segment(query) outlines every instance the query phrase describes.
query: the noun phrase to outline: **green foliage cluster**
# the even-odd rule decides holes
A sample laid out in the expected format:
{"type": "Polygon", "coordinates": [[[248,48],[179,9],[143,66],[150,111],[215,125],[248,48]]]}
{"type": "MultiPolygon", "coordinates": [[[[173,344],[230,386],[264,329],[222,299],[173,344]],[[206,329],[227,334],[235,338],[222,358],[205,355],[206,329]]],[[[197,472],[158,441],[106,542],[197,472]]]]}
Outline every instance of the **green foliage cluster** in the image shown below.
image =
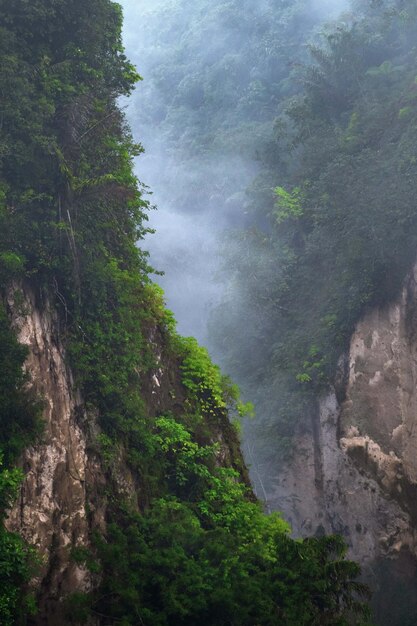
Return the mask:
{"type": "Polygon", "coordinates": [[[35,571],[36,559],[34,551],[26,545],[24,541],[17,535],[8,531],[4,527],[4,522],[6,511],[15,500],[23,475],[19,469],[8,469],[3,466],[3,461],[0,456],[0,590],[0,621],[5,626],[14,626],[18,620],[36,611],[36,607],[33,596],[27,592],[26,587],[35,571]]]}
{"type": "Polygon", "coordinates": [[[206,349],[199,345],[196,339],[177,337],[177,347],[183,358],[181,367],[183,383],[192,399],[197,402],[199,412],[209,418],[218,412],[227,410],[230,417],[242,418],[253,413],[253,404],[241,402],[239,389],[228,377],[223,375],[219,367],[213,363],[206,349]]]}
{"type": "Polygon", "coordinates": [[[22,368],[28,349],[17,342],[14,331],[10,327],[10,323],[3,305],[0,305],[0,454],[7,467],[11,466],[21,452],[41,430],[40,412],[41,404],[32,392],[26,386],[28,379],[22,368]]]}
{"type": "Polygon", "coordinates": [[[248,489],[239,480],[239,474],[230,468],[218,466],[217,445],[199,445],[185,426],[169,415],[160,417],[155,422],[154,438],[157,445],[154,463],[164,469],[159,495],[147,510],[139,514],[127,505],[118,511],[117,523],[110,524],[107,538],[96,537],[96,546],[104,576],[99,596],[84,600],[92,610],[106,615],[110,623],[117,621],[127,626],[139,623],[162,626],[175,625],[191,626],[199,622],[209,625],[262,625],[343,624],[365,623],[366,610],[360,598],[366,597],[366,588],[355,580],[359,570],[356,564],[344,560],[345,548],[342,539],[334,537],[296,541],[289,538],[289,527],[277,513],[266,517],[258,504],[248,499],[248,489]]]}
{"type": "MultiPolygon", "coordinates": [[[[117,104],[118,97],[129,93],[138,77],[122,51],[120,6],[108,0],[16,0],[13,4],[0,0],[1,52],[7,61],[0,70],[0,86],[5,99],[1,114],[5,131],[0,138],[0,258],[3,281],[30,279],[38,294],[53,299],[60,312],[60,339],[65,342],[76,379],[92,418],[102,431],[94,442],[107,472],[108,533],[95,537],[95,553],[73,549],[73,559],[100,573],[101,585],[88,596],[76,593],[70,604],[71,617],[81,622],[93,613],[104,624],[185,624],[288,625],[364,623],[363,587],[356,582],[358,567],[344,558],[345,549],[340,539],[332,538],[296,542],[289,538],[287,525],[276,515],[265,517],[242,479],[240,456],[231,449],[237,435],[227,420],[227,409],[238,414],[248,410],[238,400],[237,391],[193,340],[181,340],[174,335],[172,315],[165,311],[159,290],[149,283],[147,257],[136,245],[146,231],[146,203],[141,186],[132,173],[132,160],[142,149],[134,144],[117,104]],[[166,364],[177,382],[168,384],[172,410],[156,412],[142,387],[151,373],[166,364]],[[139,487],[139,502],[127,501],[118,481],[118,464],[121,454],[128,461],[139,487]],[[176,391],[181,396],[179,404],[173,401],[176,391]]],[[[4,455],[14,459],[34,427],[33,414],[27,405],[21,369],[24,353],[6,329],[6,318],[0,317],[1,349],[6,351],[4,367],[8,392],[0,383],[0,398],[5,408],[0,434],[5,443],[4,455]],[[12,397],[14,414],[10,417],[8,400],[12,397]]],[[[22,608],[18,601],[29,570],[22,542],[7,533],[2,535],[0,577],[4,587],[4,622],[16,620],[22,608]]],[[[8,469],[0,475],[0,499],[8,503],[19,475],[8,469]]]]}
{"type": "Polygon", "coordinates": [[[275,205],[276,211],[275,216],[278,224],[290,219],[300,219],[303,215],[303,198],[301,190],[299,188],[295,188],[290,192],[286,191],[283,187],[278,187],[273,191],[277,197],[275,205]]]}

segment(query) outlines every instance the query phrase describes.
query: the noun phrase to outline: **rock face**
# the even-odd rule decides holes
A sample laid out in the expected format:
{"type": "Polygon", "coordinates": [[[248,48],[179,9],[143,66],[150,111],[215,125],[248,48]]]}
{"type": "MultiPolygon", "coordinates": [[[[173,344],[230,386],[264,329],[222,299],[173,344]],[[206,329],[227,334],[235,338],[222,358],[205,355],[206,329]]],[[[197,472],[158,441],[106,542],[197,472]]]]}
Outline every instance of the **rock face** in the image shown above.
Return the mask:
{"type": "Polygon", "coordinates": [[[66,363],[65,352],[59,338],[57,319],[46,302],[42,305],[42,314],[32,291],[19,289],[10,291],[7,304],[19,339],[29,350],[26,366],[32,382],[43,401],[44,429],[41,442],[26,451],[22,460],[25,477],[18,501],[9,515],[7,525],[9,529],[20,533],[29,543],[37,548],[42,560],[42,567],[35,585],[40,594],[40,611],[34,623],[57,626],[65,623],[61,598],[75,591],[88,591],[93,583],[90,573],[70,558],[71,549],[78,546],[88,546],[92,528],[104,528],[105,504],[101,496],[105,482],[98,459],[89,445],[89,436],[86,417],[81,396],[74,389],[72,375],[66,363]]]}
{"type": "Polygon", "coordinates": [[[417,547],[417,267],[406,279],[401,295],[396,302],[370,312],[363,317],[352,336],[349,353],[344,361],[345,368],[343,389],[320,400],[317,410],[312,413],[310,428],[299,434],[294,459],[275,481],[274,491],[268,495],[270,508],[282,510],[298,535],[334,532],[341,533],[346,537],[352,557],[360,561],[367,579],[375,593],[375,623],[403,626],[417,623],[417,574],[416,569],[417,547]]]}
{"type": "MultiPolygon", "coordinates": [[[[48,300],[43,300],[28,286],[16,285],[9,290],[6,305],[19,341],[29,349],[25,365],[30,382],[43,404],[43,428],[40,441],[25,451],[20,463],[25,475],[17,502],[8,515],[6,525],[9,530],[19,533],[37,552],[41,559],[41,569],[32,583],[38,599],[38,613],[29,623],[34,626],[65,626],[73,623],[66,601],[74,592],[86,593],[99,583],[99,579],[73,559],[73,550],[80,547],[89,549],[93,531],[106,532],[107,488],[109,477],[101,464],[96,440],[100,430],[94,410],[87,412],[83,399],[75,387],[73,377],[60,336],[60,321],[48,300]]],[[[175,372],[165,372],[165,364],[161,363],[157,370],[149,373],[148,380],[142,381],[145,400],[154,413],[167,408],[167,402],[173,403],[169,390],[174,384],[175,372]]],[[[113,480],[117,485],[120,494],[129,496],[130,502],[137,501],[139,507],[140,491],[120,449],[120,457],[112,468],[113,480]]],[[[161,360],[159,338],[151,337],[150,342],[157,355],[157,363],[161,360]]],[[[89,619],[88,626],[97,626],[101,621],[89,619]]]]}

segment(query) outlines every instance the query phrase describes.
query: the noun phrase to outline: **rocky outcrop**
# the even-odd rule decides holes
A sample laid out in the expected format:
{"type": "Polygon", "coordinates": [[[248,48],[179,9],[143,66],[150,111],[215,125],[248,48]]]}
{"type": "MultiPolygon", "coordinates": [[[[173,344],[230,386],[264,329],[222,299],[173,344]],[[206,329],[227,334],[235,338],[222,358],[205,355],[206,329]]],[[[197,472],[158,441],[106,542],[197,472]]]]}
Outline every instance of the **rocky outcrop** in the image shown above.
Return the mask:
{"type": "MultiPolygon", "coordinates": [[[[128,466],[123,449],[119,447],[119,457],[113,460],[111,471],[102,465],[99,441],[100,429],[94,409],[87,410],[83,399],[76,387],[60,332],[60,321],[48,298],[34,291],[27,285],[14,285],[8,292],[6,304],[13,327],[20,342],[28,348],[28,356],[25,363],[30,385],[41,399],[43,424],[40,439],[27,449],[20,461],[25,477],[16,504],[9,512],[6,525],[9,530],[19,533],[36,552],[42,563],[32,583],[38,602],[38,612],[30,623],[37,626],[64,626],[74,623],[68,601],[75,593],[87,593],[99,584],[99,577],[74,559],[76,548],[90,549],[93,532],[106,533],[107,500],[110,482],[114,492],[128,497],[130,503],[139,505],[141,488],[128,466]]],[[[184,401],[179,380],[174,380],[176,372],[161,362],[161,339],[154,330],[149,340],[155,355],[156,368],[142,382],[144,399],[151,413],[175,408],[176,403],[184,401]],[[169,392],[175,383],[177,394],[169,392]]],[[[89,619],[88,626],[95,626],[101,619],[89,619]]]]}
{"type": "Polygon", "coordinates": [[[105,529],[105,500],[103,496],[105,481],[98,458],[90,444],[93,425],[92,417],[87,418],[82,399],[74,387],[72,375],[67,365],[65,351],[59,337],[57,319],[48,302],[38,305],[33,291],[27,288],[15,287],[9,291],[7,303],[14,327],[21,343],[27,346],[29,351],[25,366],[30,376],[30,382],[42,398],[44,426],[40,442],[26,451],[21,461],[25,476],[18,501],[9,514],[7,524],[9,529],[19,533],[36,549],[43,562],[34,584],[40,599],[39,612],[35,620],[36,624],[61,625],[65,623],[65,610],[61,601],[71,593],[88,591],[94,582],[90,573],[71,558],[71,551],[78,546],[88,547],[92,529],[105,529]]]}
{"type": "Polygon", "coordinates": [[[279,474],[268,497],[270,507],[284,511],[297,535],[335,532],[343,534],[348,542],[351,556],[361,562],[368,579],[377,596],[377,624],[417,624],[416,575],[417,537],[417,267],[407,278],[398,301],[367,313],[358,324],[351,340],[342,390],[322,398],[317,409],[312,415],[312,425],[297,436],[295,457],[279,474]],[[391,597],[399,588],[408,589],[405,613],[400,611],[398,603],[391,597]],[[384,595],[392,600],[384,602],[384,595]]]}
{"type": "Polygon", "coordinates": [[[313,431],[303,433],[297,440],[297,451],[293,460],[275,481],[275,489],[269,500],[273,507],[284,511],[285,516],[290,522],[296,535],[305,535],[329,533],[340,533],[345,537],[350,547],[352,556],[366,566],[382,556],[392,558],[405,548],[416,553],[417,539],[409,512],[387,494],[388,475],[394,480],[399,470],[397,457],[384,453],[379,445],[365,436],[360,436],[355,428],[350,429],[349,436],[340,438],[339,433],[341,410],[333,393],[320,401],[320,410],[317,418],[319,425],[317,437],[313,437],[313,431]]]}
{"type": "Polygon", "coordinates": [[[346,400],[342,405],[340,417],[341,443],[348,455],[374,476],[387,496],[400,503],[401,507],[409,513],[415,527],[417,523],[417,267],[407,279],[399,301],[382,309],[377,309],[370,313],[359,323],[351,342],[349,373],[346,400]]]}

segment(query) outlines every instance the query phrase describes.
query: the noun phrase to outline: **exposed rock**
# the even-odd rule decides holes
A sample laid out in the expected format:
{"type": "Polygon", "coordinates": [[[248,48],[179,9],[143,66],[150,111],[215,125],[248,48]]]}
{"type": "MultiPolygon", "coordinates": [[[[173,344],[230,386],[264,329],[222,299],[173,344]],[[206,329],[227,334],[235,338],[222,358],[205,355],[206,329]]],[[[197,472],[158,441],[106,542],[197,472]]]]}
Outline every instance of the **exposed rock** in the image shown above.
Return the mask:
{"type": "Polygon", "coordinates": [[[397,457],[384,454],[378,445],[367,437],[361,437],[354,426],[350,432],[352,436],[339,440],[337,436],[340,410],[335,397],[332,393],[320,402],[318,440],[307,432],[297,439],[297,452],[293,461],[280,475],[275,484],[275,492],[268,498],[274,509],[282,510],[292,525],[295,534],[301,536],[334,532],[344,535],[350,547],[351,556],[366,565],[381,557],[391,556],[405,546],[414,552],[417,544],[409,513],[394,500],[386,497],[385,489],[397,487],[397,475],[401,476],[401,464],[397,457]],[[320,459],[320,475],[317,476],[317,455],[320,459]]]}
{"type": "MultiPolygon", "coordinates": [[[[43,303],[41,314],[32,290],[16,288],[10,291],[7,302],[19,340],[30,349],[25,365],[36,391],[41,395],[44,405],[44,430],[41,443],[26,450],[22,460],[25,476],[18,502],[8,515],[7,525],[9,529],[18,532],[32,545],[36,547],[42,559],[42,567],[34,583],[40,598],[40,611],[34,623],[61,626],[66,623],[62,601],[69,593],[88,591],[93,583],[91,574],[82,566],[76,564],[70,555],[72,547],[89,546],[89,536],[93,528],[104,530],[105,524],[105,500],[102,496],[105,480],[98,459],[88,444],[88,433],[82,399],[74,388],[71,374],[66,362],[65,352],[58,336],[55,316],[47,303],[43,303]]],[[[90,415],[89,424],[91,429],[92,419],[90,415]]]]}
{"type": "MultiPolygon", "coordinates": [[[[311,415],[311,427],[298,433],[294,458],[272,483],[275,487],[267,493],[269,507],[283,511],[298,536],[336,532],[345,535],[352,556],[361,562],[372,586],[387,595],[385,578],[390,570],[405,590],[415,586],[417,547],[417,268],[408,279],[398,301],[364,316],[352,337],[349,354],[341,359],[335,392],[322,399],[311,415]]],[[[56,316],[47,301],[40,308],[31,289],[19,287],[9,292],[7,304],[20,341],[29,348],[26,364],[33,386],[43,396],[45,428],[42,441],[27,450],[22,460],[26,475],[18,501],[9,514],[8,528],[22,534],[42,554],[43,566],[35,582],[40,596],[40,613],[33,623],[54,626],[67,624],[63,603],[64,598],[75,591],[89,591],[97,582],[91,573],[71,559],[71,548],[89,545],[92,529],[105,531],[106,509],[106,478],[94,445],[95,436],[99,431],[94,414],[87,415],[82,398],[75,388],[59,333],[56,316]]],[[[184,391],[180,382],[179,363],[161,354],[162,339],[154,329],[149,338],[155,354],[155,367],[142,382],[144,399],[151,414],[182,410],[184,391]]],[[[220,443],[219,463],[231,463],[238,458],[236,438],[226,420],[211,426],[213,440],[220,443]]],[[[124,460],[121,448],[116,470],[119,490],[136,497],[139,506],[140,488],[124,460]]],[[[379,624],[401,625],[401,621],[380,608],[379,624]]],[[[417,615],[417,594],[411,590],[408,599],[412,618],[417,615]]]]}
{"type": "MultiPolygon", "coordinates": [[[[379,607],[384,606],[382,596],[394,593],[394,581],[398,579],[398,586],[409,590],[407,602],[410,606],[406,618],[417,624],[416,573],[417,541],[417,266],[406,281],[398,301],[370,312],[359,322],[351,340],[349,354],[342,359],[335,392],[321,399],[319,408],[312,416],[312,427],[297,436],[295,458],[280,472],[268,497],[269,507],[283,511],[292,524],[296,536],[327,532],[343,533],[348,543],[351,556],[360,561],[374,591],[380,588],[379,607]]],[[[377,624],[402,625],[402,618],[380,609],[377,624]]],[[[399,605],[391,599],[391,606],[399,605]]]]}
{"type": "Polygon", "coordinates": [[[393,499],[411,516],[413,529],[417,523],[417,320],[416,316],[417,302],[417,266],[407,279],[399,301],[371,312],[362,319],[352,337],[349,362],[349,376],[345,401],[341,406],[339,426],[341,435],[340,443],[346,454],[350,456],[358,467],[375,478],[387,497],[393,499]],[[357,428],[357,436],[352,435],[352,427],[357,428]]]}

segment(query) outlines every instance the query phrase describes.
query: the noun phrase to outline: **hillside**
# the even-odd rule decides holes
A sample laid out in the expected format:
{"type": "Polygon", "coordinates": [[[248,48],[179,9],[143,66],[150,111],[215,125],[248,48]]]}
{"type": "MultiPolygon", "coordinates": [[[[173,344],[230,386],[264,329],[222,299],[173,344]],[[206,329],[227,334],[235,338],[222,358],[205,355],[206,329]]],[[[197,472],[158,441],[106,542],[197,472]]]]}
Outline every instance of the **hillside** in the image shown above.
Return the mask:
{"type": "Polygon", "coordinates": [[[240,402],[237,388],[224,376],[194,339],[180,337],[158,287],[152,281],[147,254],[139,246],[146,232],[148,201],[132,169],[133,158],[141,153],[141,146],[133,141],[118,99],[130,94],[139,76],[125,56],[121,40],[122,15],[119,5],[108,0],[40,0],[0,1],[1,51],[0,220],[1,331],[0,434],[1,453],[0,620],[4,626],[22,623],[53,626],[76,624],[151,626],[314,624],[365,623],[367,589],[357,581],[360,567],[345,558],[346,547],[338,536],[294,541],[280,514],[264,515],[249,486],[234,420],[251,409],[240,402]]]}

